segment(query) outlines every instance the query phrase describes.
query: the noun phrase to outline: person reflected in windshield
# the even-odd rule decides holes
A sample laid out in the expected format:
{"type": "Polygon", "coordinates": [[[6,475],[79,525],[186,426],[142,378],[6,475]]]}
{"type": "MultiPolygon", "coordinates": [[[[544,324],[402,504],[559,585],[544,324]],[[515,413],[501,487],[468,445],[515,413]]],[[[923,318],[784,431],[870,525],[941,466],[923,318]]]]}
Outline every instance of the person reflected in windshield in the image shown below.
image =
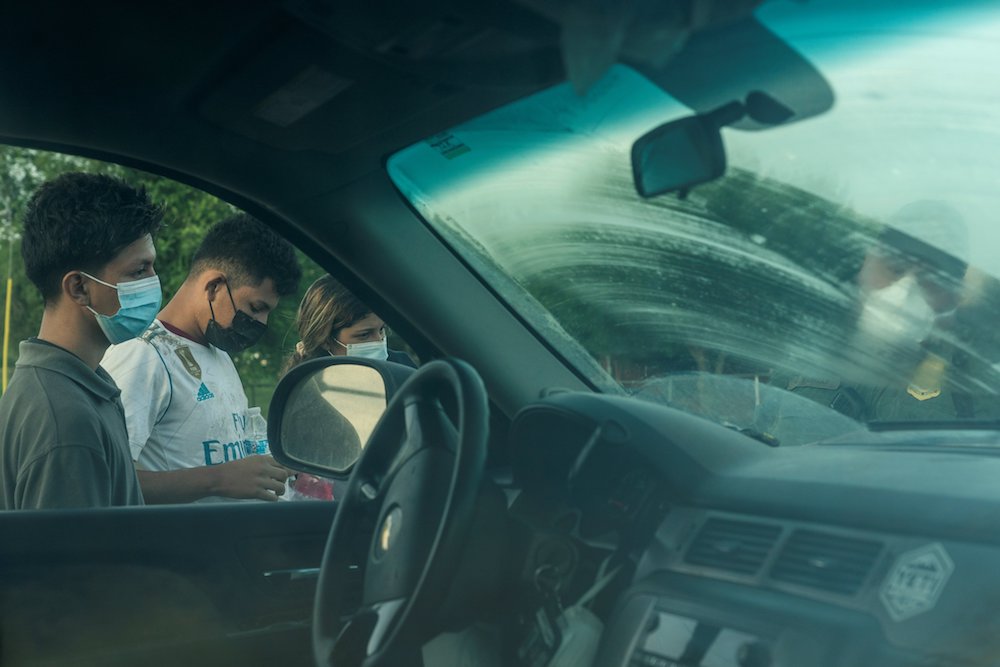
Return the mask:
{"type": "Polygon", "coordinates": [[[854,333],[847,342],[842,377],[821,379],[795,378],[788,383],[787,389],[826,404],[851,417],[864,421],[907,420],[952,420],[983,416],[968,388],[955,382],[969,361],[963,349],[960,312],[976,303],[975,290],[970,290],[966,279],[968,246],[966,226],[960,213],[945,202],[925,200],[908,204],[897,211],[867,251],[857,277],[859,309],[854,333]]]}
{"type": "Polygon", "coordinates": [[[868,250],[857,278],[861,299],[861,308],[858,321],[858,333],[885,348],[901,348],[902,352],[908,353],[927,341],[935,327],[946,323],[961,302],[967,265],[960,258],[968,253],[967,232],[961,214],[943,202],[919,201],[905,206],[890,219],[890,225],[882,230],[878,243],[868,250]]]}

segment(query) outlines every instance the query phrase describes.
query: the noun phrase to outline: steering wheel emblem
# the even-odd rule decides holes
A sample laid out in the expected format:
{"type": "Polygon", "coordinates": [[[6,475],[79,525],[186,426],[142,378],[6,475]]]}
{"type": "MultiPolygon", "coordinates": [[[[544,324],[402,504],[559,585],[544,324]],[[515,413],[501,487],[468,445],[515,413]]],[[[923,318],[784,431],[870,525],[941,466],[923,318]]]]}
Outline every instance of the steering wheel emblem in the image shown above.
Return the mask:
{"type": "Polygon", "coordinates": [[[378,546],[378,550],[380,555],[388,552],[393,542],[399,531],[401,525],[402,513],[400,507],[394,507],[386,516],[379,531],[378,546]]]}

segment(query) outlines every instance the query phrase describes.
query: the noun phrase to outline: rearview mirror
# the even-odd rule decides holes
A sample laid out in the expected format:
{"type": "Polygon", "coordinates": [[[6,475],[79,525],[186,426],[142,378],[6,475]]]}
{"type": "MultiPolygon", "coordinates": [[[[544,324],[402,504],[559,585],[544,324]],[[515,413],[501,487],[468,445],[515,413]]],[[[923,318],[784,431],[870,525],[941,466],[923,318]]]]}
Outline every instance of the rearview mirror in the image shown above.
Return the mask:
{"type": "Polygon", "coordinates": [[[342,357],[328,357],[309,362],[293,369],[281,381],[275,391],[269,411],[268,437],[272,454],[279,463],[296,470],[328,477],[346,478],[362,451],[394,392],[414,370],[394,363],[342,357]]]}
{"type": "Polygon", "coordinates": [[[683,199],[690,187],[713,180],[725,174],[726,157],[721,135],[721,128],[736,123],[747,116],[761,124],[776,125],[788,121],[793,115],[792,111],[765,93],[754,91],[747,95],[745,102],[733,101],[708,112],[668,122],[643,135],[633,144],[631,154],[632,169],[636,190],[640,196],[647,198],[670,192],[678,192],[683,199]]]}
{"type": "Polygon", "coordinates": [[[646,198],[673,191],[685,192],[693,186],[716,179],[725,172],[726,158],[720,131],[701,116],[691,116],[662,125],[638,139],[632,147],[632,169],[636,189],[639,195],[646,198]]]}

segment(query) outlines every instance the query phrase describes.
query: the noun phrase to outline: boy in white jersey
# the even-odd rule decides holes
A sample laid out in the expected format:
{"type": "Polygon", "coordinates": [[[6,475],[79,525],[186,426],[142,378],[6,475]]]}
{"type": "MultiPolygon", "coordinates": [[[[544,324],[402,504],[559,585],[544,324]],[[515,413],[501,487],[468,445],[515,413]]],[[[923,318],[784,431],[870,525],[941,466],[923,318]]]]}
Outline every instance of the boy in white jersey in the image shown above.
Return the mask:
{"type": "Polygon", "coordinates": [[[256,452],[247,437],[247,397],[230,356],[256,343],[265,331],[269,313],[275,308],[280,297],[295,292],[301,273],[293,248],[267,227],[246,215],[237,215],[218,224],[209,231],[195,255],[190,273],[180,289],[140,338],[109,349],[102,363],[122,390],[131,450],[146,503],[182,503],[208,498],[276,500],[284,490],[289,471],[278,465],[269,454],[256,452]]]}

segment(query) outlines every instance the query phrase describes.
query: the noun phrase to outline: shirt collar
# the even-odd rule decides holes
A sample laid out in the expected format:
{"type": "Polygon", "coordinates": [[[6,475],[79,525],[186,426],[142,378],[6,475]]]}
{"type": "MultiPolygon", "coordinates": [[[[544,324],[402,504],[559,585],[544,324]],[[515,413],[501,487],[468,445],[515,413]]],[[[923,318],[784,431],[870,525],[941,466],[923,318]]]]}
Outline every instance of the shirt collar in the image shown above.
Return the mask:
{"type": "Polygon", "coordinates": [[[34,338],[20,342],[19,357],[15,367],[32,367],[41,368],[64,375],[103,400],[112,400],[120,395],[120,390],[106,371],[100,365],[96,370],[92,369],[77,356],[64,348],[49,342],[34,338]]]}
{"type": "Polygon", "coordinates": [[[163,320],[159,319],[156,321],[166,330],[178,336],[187,340],[203,346],[207,346],[205,344],[198,341],[186,332],[175,326],[163,320]]]}

